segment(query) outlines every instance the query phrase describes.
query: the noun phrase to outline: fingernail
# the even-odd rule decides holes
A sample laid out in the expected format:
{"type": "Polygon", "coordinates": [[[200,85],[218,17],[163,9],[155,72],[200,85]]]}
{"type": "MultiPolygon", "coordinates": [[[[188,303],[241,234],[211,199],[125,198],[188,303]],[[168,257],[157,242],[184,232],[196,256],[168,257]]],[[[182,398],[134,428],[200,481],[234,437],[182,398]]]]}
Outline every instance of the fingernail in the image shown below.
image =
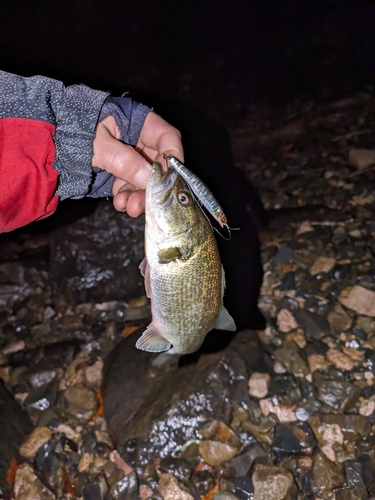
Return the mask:
{"type": "Polygon", "coordinates": [[[148,164],[144,165],[143,164],[135,175],[133,179],[133,183],[137,186],[142,189],[145,189],[151,170],[151,166],[148,164]]]}

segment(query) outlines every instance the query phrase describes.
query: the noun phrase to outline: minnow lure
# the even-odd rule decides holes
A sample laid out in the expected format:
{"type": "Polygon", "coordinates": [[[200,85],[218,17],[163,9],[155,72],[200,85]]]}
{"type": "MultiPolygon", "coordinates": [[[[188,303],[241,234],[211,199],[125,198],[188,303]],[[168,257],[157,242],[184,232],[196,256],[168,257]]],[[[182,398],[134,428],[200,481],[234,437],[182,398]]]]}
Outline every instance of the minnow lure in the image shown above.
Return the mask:
{"type": "Polygon", "coordinates": [[[210,190],[203,181],[172,155],[164,155],[164,158],[168,160],[177,173],[186,181],[194,195],[196,196],[198,200],[216,220],[217,220],[221,227],[225,227],[229,230],[227,219],[222,208],[210,190]]]}

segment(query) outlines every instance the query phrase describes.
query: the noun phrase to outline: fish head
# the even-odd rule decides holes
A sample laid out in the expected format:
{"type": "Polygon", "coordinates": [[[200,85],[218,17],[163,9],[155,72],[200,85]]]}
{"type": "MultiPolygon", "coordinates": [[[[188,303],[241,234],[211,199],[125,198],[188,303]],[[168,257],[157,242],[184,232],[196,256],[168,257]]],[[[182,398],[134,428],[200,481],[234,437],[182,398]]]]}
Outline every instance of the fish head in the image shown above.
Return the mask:
{"type": "Polygon", "coordinates": [[[173,236],[187,231],[200,222],[203,215],[200,208],[196,202],[187,184],[177,172],[172,168],[167,168],[165,171],[160,164],[155,162],[152,166],[152,170],[146,188],[146,215],[147,221],[155,230],[160,231],[167,236],[173,236]]]}

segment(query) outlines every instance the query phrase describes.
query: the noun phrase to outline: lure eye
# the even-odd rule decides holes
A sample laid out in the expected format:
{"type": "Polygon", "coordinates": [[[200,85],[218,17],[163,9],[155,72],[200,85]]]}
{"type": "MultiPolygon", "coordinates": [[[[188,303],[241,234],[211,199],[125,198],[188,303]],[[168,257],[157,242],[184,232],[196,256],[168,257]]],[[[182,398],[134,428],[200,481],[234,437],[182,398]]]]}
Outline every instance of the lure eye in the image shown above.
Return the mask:
{"type": "Polygon", "coordinates": [[[180,192],[178,195],[178,202],[179,200],[180,204],[185,205],[189,204],[190,200],[190,197],[184,192],[180,192]]]}

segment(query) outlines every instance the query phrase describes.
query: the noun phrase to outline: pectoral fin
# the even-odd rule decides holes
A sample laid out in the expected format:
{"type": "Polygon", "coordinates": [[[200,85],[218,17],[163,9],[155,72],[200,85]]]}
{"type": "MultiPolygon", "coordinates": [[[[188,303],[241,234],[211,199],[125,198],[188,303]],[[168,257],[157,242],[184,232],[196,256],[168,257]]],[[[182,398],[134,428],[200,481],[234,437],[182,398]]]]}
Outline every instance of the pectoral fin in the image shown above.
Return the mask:
{"type": "Polygon", "coordinates": [[[159,263],[164,264],[164,263],[168,263],[181,257],[181,252],[179,248],[177,247],[173,247],[169,248],[161,249],[158,253],[159,263]]]}
{"type": "Polygon", "coordinates": [[[159,335],[152,323],[151,323],[143,333],[141,337],[138,340],[136,344],[136,348],[144,351],[153,352],[161,352],[169,350],[172,346],[169,342],[159,335]]]}
{"type": "Polygon", "coordinates": [[[146,296],[151,299],[152,297],[151,285],[150,280],[150,269],[146,257],[144,257],[144,258],[140,264],[139,267],[141,275],[144,277],[144,282],[145,286],[146,296]]]}
{"type": "Polygon", "coordinates": [[[226,308],[222,306],[219,312],[219,315],[213,328],[219,330],[234,331],[236,330],[236,326],[233,319],[230,315],[226,308]]]}

